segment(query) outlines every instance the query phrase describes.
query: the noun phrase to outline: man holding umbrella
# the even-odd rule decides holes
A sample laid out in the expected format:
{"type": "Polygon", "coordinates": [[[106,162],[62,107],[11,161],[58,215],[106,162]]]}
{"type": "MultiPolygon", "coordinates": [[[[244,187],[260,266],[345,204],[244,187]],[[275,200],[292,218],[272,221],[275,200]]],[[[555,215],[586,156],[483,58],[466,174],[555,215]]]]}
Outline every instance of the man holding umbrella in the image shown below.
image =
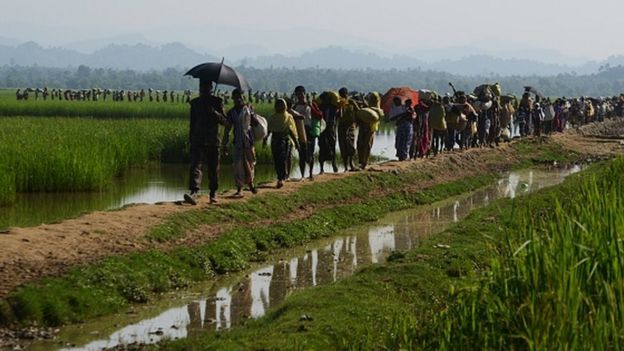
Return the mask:
{"type": "Polygon", "coordinates": [[[191,154],[190,181],[190,193],[184,196],[185,201],[193,205],[197,204],[197,196],[202,179],[202,164],[206,164],[208,173],[210,190],[210,202],[215,204],[218,185],[218,177],[220,157],[220,142],[218,125],[229,125],[225,116],[223,100],[211,94],[213,90],[212,82],[236,87],[243,92],[251,89],[246,79],[232,68],[223,64],[223,59],[220,63],[212,62],[200,64],[192,68],[185,74],[200,79],[200,96],[190,101],[191,109],[190,134],[191,154]]]}
{"type": "Polygon", "coordinates": [[[212,81],[201,78],[199,88],[200,96],[190,101],[190,153],[191,161],[189,179],[189,185],[190,193],[184,195],[185,201],[193,205],[197,205],[197,199],[203,175],[201,166],[206,165],[209,180],[210,198],[210,203],[216,203],[216,192],[218,188],[218,179],[220,156],[220,148],[221,142],[219,136],[219,124],[226,125],[227,121],[225,117],[223,101],[219,98],[212,95],[212,81]]]}

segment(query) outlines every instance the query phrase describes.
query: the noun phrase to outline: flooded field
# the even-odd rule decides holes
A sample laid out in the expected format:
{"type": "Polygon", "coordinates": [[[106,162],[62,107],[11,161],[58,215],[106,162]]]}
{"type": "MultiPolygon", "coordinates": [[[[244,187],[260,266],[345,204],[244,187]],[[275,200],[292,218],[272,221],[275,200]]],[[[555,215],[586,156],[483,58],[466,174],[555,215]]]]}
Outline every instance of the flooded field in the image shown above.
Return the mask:
{"type": "MultiPolygon", "coordinates": [[[[145,169],[133,169],[128,171],[124,177],[115,180],[109,190],[101,192],[41,193],[18,194],[16,202],[11,205],[2,207],[0,211],[0,228],[15,227],[35,226],[45,223],[51,223],[95,211],[118,209],[126,205],[144,203],[152,204],[160,202],[170,202],[182,200],[182,196],[188,189],[188,164],[163,164],[145,169]]],[[[394,156],[394,131],[382,131],[377,135],[372,154],[385,158],[390,158],[394,156]]],[[[230,164],[222,164],[220,172],[220,191],[231,189],[235,187],[232,168],[230,164]]],[[[256,183],[275,182],[275,173],[273,165],[256,165],[256,183]]],[[[298,179],[300,175],[298,166],[294,163],[291,176],[298,179]]],[[[339,172],[345,171],[339,161],[339,172]]],[[[315,175],[319,172],[318,163],[315,167],[315,175]]],[[[331,167],[326,167],[331,173],[331,167]]],[[[204,186],[208,180],[204,179],[204,186]]]]}
{"type": "Polygon", "coordinates": [[[491,186],[438,203],[410,210],[392,213],[375,223],[356,227],[339,233],[333,238],[309,244],[302,248],[275,253],[265,264],[257,266],[243,274],[221,278],[183,293],[165,295],[157,305],[137,307],[126,314],[104,318],[82,325],[68,327],[61,331],[55,343],[41,343],[31,346],[30,350],[99,350],[123,344],[140,343],[155,343],[165,339],[185,338],[216,330],[233,328],[250,318],[258,318],[285,299],[294,291],[337,281],[351,275],[358,269],[367,265],[384,262],[393,251],[406,251],[418,246],[422,238],[442,232],[452,223],[462,220],[473,210],[482,207],[499,198],[512,198],[558,184],[570,174],[579,171],[580,166],[563,170],[524,170],[508,174],[491,186]]]}

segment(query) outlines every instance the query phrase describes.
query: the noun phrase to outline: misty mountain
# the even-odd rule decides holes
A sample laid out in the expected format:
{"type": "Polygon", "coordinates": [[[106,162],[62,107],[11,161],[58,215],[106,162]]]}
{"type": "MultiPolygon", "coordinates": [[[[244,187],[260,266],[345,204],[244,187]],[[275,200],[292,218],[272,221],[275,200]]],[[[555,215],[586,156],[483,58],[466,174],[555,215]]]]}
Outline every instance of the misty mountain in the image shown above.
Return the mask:
{"type": "Polygon", "coordinates": [[[413,68],[421,66],[424,63],[413,58],[405,56],[383,57],[373,53],[361,51],[354,51],[336,46],[331,46],[310,51],[305,52],[297,56],[287,56],[280,54],[268,56],[261,56],[254,58],[249,57],[240,61],[242,65],[258,68],[283,67],[292,68],[317,68],[340,69],[364,69],[368,68],[383,69],[396,69],[413,68]]]}
{"type": "Polygon", "coordinates": [[[89,58],[87,65],[91,67],[122,68],[127,68],[137,70],[162,69],[172,67],[192,67],[199,63],[218,60],[218,58],[213,56],[198,53],[179,43],[170,43],[158,47],[154,47],[142,44],[132,45],[109,45],[101,49],[94,52],[89,58]]]}
{"type": "Polygon", "coordinates": [[[35,42],[30,41],[16,46],[0,45],[0,64],[31,66],[36,65],[52,67],[62,67],[75,66],[86,63],[89,55],[82,54],[75,51],[57,47],[44,48],[35,42]]]}
{"type": "MultiPolygon", "coordinates": [[[[209,61],[217,61],[224,56],[230,65],[260,68],[280,68],[369,69],[385,70],[396,69],[415,69],[439,71],[468,76],[528,76],[532,75],[551,76],[565,73],[588,74],[598,72],[600,68],[613,67],[624,63],[624,56],[613,56],[602,62],[586,62],[581,65],[562,64],[522,58],[497,57],[485,54],[467,54],[460,57],[461,48],[452,48],[415,52],[409,55],[393,55],[373,53],[371,48],[349,49],[339,46],[330,46],[289,55],[279,54],[267,55],[267,50],[259,46],[241,47],[234,46],[215,53],[200,53],[181,43],[172,43],[161,45],[133,44],[109,44],[90,53],[62,47],[44,47],[34,42],[11,45],[11,39],[0,37],[0,65],[9,65],[57,67],[74,67],[84,65],[95,68],[131,69],[139,71],[160,70],[171,67],[189,68],[199,63],[209,61]],[[227,59],[231,56],[246,57],[237,61],[227,59]],[[449,55],[444,59],[430,60],[435,56],[444,58],[443,54],[449,55]]],[[[99,40],[73,43],[72,47],[84,50],[95,47],[99,40]]],[[[127,41],[140,40],[140,37],[126,37],[127,41]]],[[[551,58],[557,56],[551,52],[551,58]]]]}
{"type": "Polygon", "coordinates": [[[483,54],[478,54],[460,56],[456,53],[462,48],[457,48],[440,49],[437,54],[431,50],[421,51],[423,57],[412,55],[408,56],[404,55],[384,56],[362,51],[349,50],[341,47],[331,46],[310,51],[294,56],[274,55],[243,59],[240,64],[251,67],[262,68],[278,67],[299,68],[360,69],[372,68],[377,69],[402,69],[417,68],[428,70],[441,71],[459,75],[478,76],[476,75],[487,76],[498,75],[502,76],[517,75],[525,76],[532,75],[548,76],[571,72],[584,73],[596,72],[598,67],[597,63],[588,63],[578,67],[567,65],[541,62],[537,60],[513,58],[501,58],[483,54]],[[453,59],[442,59],[431,61],[432,57],[443,57],[440,52],[449,54],[445,57],[458,57],[453,59]]]}
{"type": "Polygon", "coordinates": [[[81,65],[92,67],[141,70],[160,70],[172,67],[192,67],[198,63],[218,60],[215,56],[198,53],[179,43],[172,43],[159,46],[150,46],[142,44],[128,45],[111,44],[90,54],[58,47],[51,47],[45,48],[33,42],[28,42],[16,46],[0,45],[0,65],[13,65],[30,66],[35,65],[49,67],[75,67],[81,65]]]}
{"type": "Polygon", "coordinates": [[[132,35],[122,35],[109,37],[105,37],[94,39],[74,41],[60,45],[65,48],[78,51],[82,53],[92,53],[95,51],[103,48],[114,43],[120,45],[131,45],[144,44],[152,46],[156,46],[158,45],[148,40],[145,36],[137,34],[132,35]]]}
{"type": "Polygon", "coordinates": [[[20,44],[20,41],[10,38],[2,36],[0,36],[0,45],[9,46],[15,46],[20,44]]]}
{"type": "Polygon", "coordinates": [[[523,59],[505,59],[484,55],[474,55],[455,60],[442,60],[431,64],[426,68],[441,71],[445,71],[453,74],[474,76],[477,75],[487,76],[492,75],[500,75],[504,76],[517,75],[526,76],[530,75],[549,76],[574,71],[574,67],[562,65],[545,63],[533,60],[523,59]]]}

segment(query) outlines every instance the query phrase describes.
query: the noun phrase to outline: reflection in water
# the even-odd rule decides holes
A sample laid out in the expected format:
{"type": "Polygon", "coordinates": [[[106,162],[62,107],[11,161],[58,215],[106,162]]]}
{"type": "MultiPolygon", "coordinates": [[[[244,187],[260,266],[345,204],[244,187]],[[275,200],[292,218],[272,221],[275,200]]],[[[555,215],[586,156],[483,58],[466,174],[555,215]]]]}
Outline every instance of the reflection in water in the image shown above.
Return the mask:
{"type": "Polygon", "coordinates": [[[269,308],[284,300],[292,290],[334,282],[349,276],[361,265],[383,262],[392,250],[407,251],[417,246],[422,238],[444,231],[452,223],[462,220],[473,210],[501,197],[513,197],[560,183],[569,173],[579,171],[579,167],[566,171],[548,172],[542,171],[514,172],[494,185],[455,199],[427,207],[391,214],[375,224],[356,228],[347,234],[316,246],[305,254],[280,261],[271,266],[266,266],[252,272],[244,279],[238,283],[217,287],[204,298],[183,307],[171,309],[152,319],[133,324],[117,331],[104,340],[97,341],[74,350],[97,350],[123,343],[139,342],[144,343],[157,342],[163,338],[181,338],[211,330],[228,329],[249,319],[263,316],[269,308]]]}
{"type": "Polygon", "coordinates": [[[341,259],[340,254],[342,250],[344,242],[344,239],[340,238],[342,239],[338,239],[332,244],[333,252],[333,281],[335,282],[337,279],[337,273],[338,263],[341,259]]]}
{"type": "MultiPolygon", "coordinates": [[[[215,309],[215,322],[217,330],[222,328],[229,329],[231,326],[231,321],[232,287],[224,288],[226,287],[220,289],[217,293],[214,301],[215,309]]],[[[203,316],[201,318],[202,326],[205,319],[203,316]]]]}
{"type": "Polygon", "coordinates": [[[251,303],[250,316],[256,318],[264,315],[269,306],[269,294],[274,267],[270,266],[251,273],[250,284],[250,288],[252,304],[251,303]]]}
{"type": "Polygon", "coordinates": [[[395,245],[395,239],[394,226],[384,226],[386,227],[370,228],[368,235],[369,244],[371,252],[371,263],[377,263],[380,261],[380,257],[382,253],[387,252],[394,251],[395,245]]]}

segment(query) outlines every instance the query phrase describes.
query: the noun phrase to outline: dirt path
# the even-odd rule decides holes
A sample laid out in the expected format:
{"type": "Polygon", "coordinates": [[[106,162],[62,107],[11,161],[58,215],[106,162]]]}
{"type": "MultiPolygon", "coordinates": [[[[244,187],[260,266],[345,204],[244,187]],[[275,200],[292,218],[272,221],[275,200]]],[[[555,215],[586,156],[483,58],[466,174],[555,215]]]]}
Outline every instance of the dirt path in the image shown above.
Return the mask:
{"type": "MultiPolygon", "coordinates": [[[[60,223],[28,228],[13,228],[0,235],[0,297],[4,297],[19,285],[47,276],[58,275],[77,265],[94,262],[107,256],[151,249],[168,249],[177,245],[195,245],[204,243],[225,230],[224,226],[203,227],[190,233],[179,242],[160,244],[146,240],[145,235],[150,229],[172,214],[197,208],[208,210],[213,206],[221,206],[232,201],[245,201],[252,196],[248,193],[244,199],[228,199],[226,193],[217,205],[208,205],[205,196],[197,207],[172,203],[153,205],[136,205],[116,211],[103,211],[91,213],[78,218],[64,221],[60,223]]],[[[402,162],[391,161],[371,167],[370,172],[400,172],[408,168],[412,171],[426,171],[436,176],[433,180],[413,185],[409,191],[414,191],[434,185],[498,169],[503,170],[514,164],[517,155],[508,144],[495,149],[485,148],[445,154],[431,159],[402,162]],[[482,160],[487,159],[493,161],[486,165],[482,160]]],[[[623,142],[617,139],[601,139],[595,137],[602,135],[618,136],[624,134],[624,119],[584,127],[579,131],[572,131],[546,138],[544,142],[556,142],[566,149],[588,156],[601,157],[624,153],[623,142]]],[[[259,197],[264,193],[291,193],[309,182],[286,182],[283,189],[262,188],[259,197]]],[[[317,175],[315,182],[322,182],[349,176],[354,173],[317,175]]],[[[295,217],[309,214],[310,209],[302,209],[300,213],[290,214],[295,217]]],[[[272,221],[261,221],[256,225],[269,225],[272,221]]]]}

